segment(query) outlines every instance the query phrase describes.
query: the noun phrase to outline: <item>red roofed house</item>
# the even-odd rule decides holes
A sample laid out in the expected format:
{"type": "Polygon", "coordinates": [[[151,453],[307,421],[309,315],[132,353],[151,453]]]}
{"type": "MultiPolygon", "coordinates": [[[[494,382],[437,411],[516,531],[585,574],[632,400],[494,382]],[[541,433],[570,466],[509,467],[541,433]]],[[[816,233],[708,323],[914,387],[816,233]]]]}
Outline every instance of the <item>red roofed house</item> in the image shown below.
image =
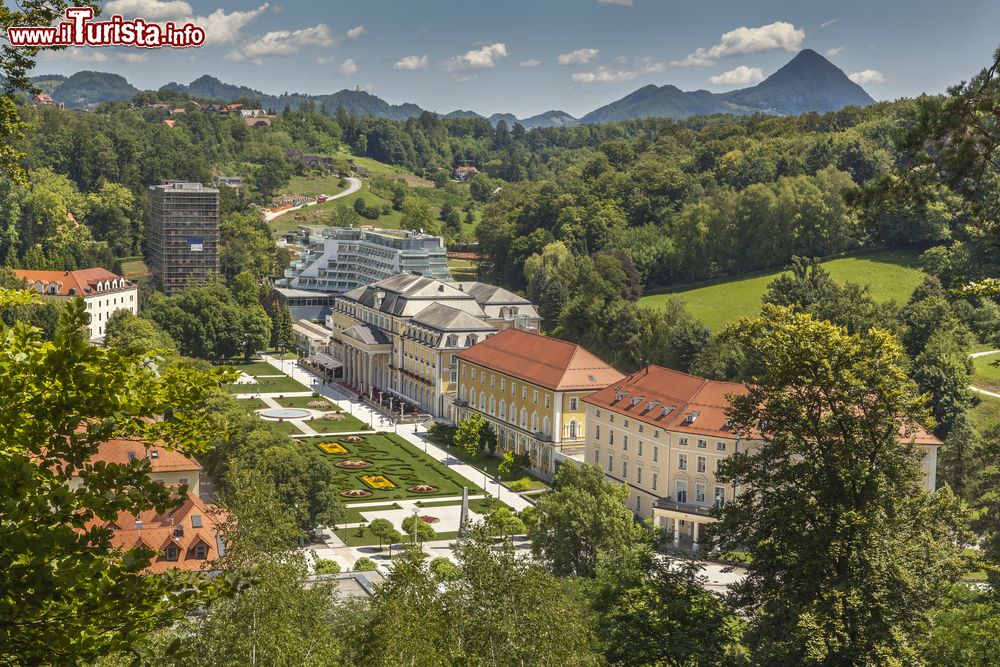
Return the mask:
{"type": "MultiPolygon", "coordinates": [[[[741,384],[709,380],[658,366],[649,366],[586,397],[586,461],[602,466],[610,479],[626,485],[629,490],[628,506],[640,517],[653,519],[659,527],[673,531],[675,545],[684,540],[697,546],[701,526],[714,521],[710,514],[712,507],[722,505],[734,498],[734,489],[716,482],[715,474],[719,461],[732,454],[758,445],[754,440],[741,439],[730,426],[726,414],[730,394],[747,394],[747,388],[741,384]]],[[[920,427],[913,435],[914,443],[928,454],[923,459],[924,485],[929,492],[935,489],[937,449],[942,443],[920,427]]]]}
{"type": "Polygon", "coordinates": [[[49,94],[45,93],[38,93],[32,97],[32,103],[35,105],[50,105],[54,104],[54,100],[49,94]]]}
{"type": "MultiPolygon", "coordinates": [[[[152,480],[171,486],[188,485],[187,493],[181,506],[161,514],[151,509],[136,515],[122,513],[112,522],[94,522],[113,531],[112,543],[125,551],[141,545],[160,553],[153,560],[147,572],[156,573],[171,569],[205,570],[209,562],[224,553],[224,545],[219,534],[224,518],[216,507],[201,500],[199,478],[202,468],[198,462],[177,452],[158,445],[129,440],[113,440],[100,445],[96,454],[89,459],[88,464],[100,462],[111,465],[126,465],[138,459],[146,459],[151,466],[150,476],[152,480]]],[[[75,490],[84,484],[80,477],[74,477],[70,482],[70,488],[75,490]]]]}
{"type": "Polygon", "coordinates": [[[480,172],[475,166],[460,166],[455,168],[453,174],[454,179],[463,182],[464,182],[480,172]]]}
{"type": "Polygon", "coordinates": [[[514,328],[508,328],[462,351],[457,354],[458,396],[455,402],[455,419],[462,420],[474,413],[482,415],[492,426],[497,435],[499,450],[530,454],[533,467],[537,473],[550,479],[562,463],[575,456],[583,457],[586,420],[583,401],[590,394],[623,379],[623,375],[603,361],[576,344],[514,328]]]}
{"type": "Polygon", "coordinates": [[[102,268],[73,271],[14,270],[15,274],[27,282],[30,289],[47,296],[68,299],[79,297],[84,299],[91,320],[89,325],[91,342],[103,341],[105,325],[111,314],[120,309],[127,309],[134,314],[137,313],[138,297],[138,287],[126,279],[102,268]]]}

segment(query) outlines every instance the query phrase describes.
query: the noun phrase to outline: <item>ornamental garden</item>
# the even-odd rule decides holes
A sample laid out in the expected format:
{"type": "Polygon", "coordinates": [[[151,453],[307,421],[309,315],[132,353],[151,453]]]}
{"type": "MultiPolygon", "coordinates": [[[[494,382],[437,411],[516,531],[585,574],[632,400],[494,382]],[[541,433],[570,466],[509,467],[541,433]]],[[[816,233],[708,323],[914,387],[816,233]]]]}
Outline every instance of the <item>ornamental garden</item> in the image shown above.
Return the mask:
{"type": "Polygon", "coordinates": [[[394,434],[378,434],[323,436],[297,440],[302,444],[316,447],[334,461],[335,483],[345,504],[361,501],[386,501],[461,496],[463,486],[469,487],[470,496],[484,493],[481,489],[426,455],[404,439],[394,434]]]}

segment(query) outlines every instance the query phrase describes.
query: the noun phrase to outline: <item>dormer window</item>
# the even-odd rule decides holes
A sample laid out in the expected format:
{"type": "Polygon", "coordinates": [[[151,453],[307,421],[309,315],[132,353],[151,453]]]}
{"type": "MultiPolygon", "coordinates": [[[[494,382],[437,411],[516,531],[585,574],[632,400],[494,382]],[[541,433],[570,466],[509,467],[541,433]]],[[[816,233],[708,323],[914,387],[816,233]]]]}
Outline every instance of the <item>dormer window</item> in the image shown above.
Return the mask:
{"type": "Polygon", "coordinates": [[[194,549],[194,557],[197,559],[203,560],[207,558],[207,546],[204,544],[197,544],[194,549]]]}
{"type": "Polygon", "coordinates": [[[176,562],[179,557],[179,548],[173,545],[169,545],[166,550],[166,558],[168,561],[172,561],[176,562]]]}

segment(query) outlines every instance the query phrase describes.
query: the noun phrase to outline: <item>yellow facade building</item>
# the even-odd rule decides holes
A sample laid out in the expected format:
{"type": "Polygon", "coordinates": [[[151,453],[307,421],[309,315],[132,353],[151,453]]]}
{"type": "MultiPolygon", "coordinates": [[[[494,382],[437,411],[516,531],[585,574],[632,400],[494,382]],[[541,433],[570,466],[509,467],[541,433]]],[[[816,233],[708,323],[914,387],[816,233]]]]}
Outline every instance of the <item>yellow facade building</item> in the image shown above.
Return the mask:
{"type": "Polygon", "coordinates": [[[455,403],[455,418],[458,422],[474,413],[482,415],[496,431],[499,451],[512,450],[530,455],[533,470],[543,477],[551,478],[560,464],[568,458],[582,455],[586,428],[586,415],[583,400],[594,391],[622,379],[623,375],[580,346],[557,339],[515,329],[507,329],[457,354],[458,394],[455,403]]]}

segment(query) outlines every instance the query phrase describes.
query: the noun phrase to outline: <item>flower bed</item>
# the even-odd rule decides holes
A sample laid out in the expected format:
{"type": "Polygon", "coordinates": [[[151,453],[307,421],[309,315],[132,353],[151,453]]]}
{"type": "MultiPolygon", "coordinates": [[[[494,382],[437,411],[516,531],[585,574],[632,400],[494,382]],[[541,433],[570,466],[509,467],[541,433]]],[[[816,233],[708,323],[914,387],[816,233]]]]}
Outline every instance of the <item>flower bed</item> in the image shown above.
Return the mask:
{"type": "Polygon", "coordinates": [[[334,442],[317,443],[317,446],[325,452],[329,454],[347,454],[348,450],[338,443],[334,442]]]}
{"type": "Polygon", "coordinates": [[[436,517],[428,515],[423,515],[418,518],[425,523],[430,524],[434,524],[440,522],[440,519],[436,517]]]}
{"type": "Polygon", "coordinates": [[[346,436],[342,439],[346,442],[353,443],[357,443],[364,442],[365,438],[361,436],[355,435],[349,435],[351,436],[346,436]]]}
{"type": "Polygon", "coordinates": [[[351,490],[342,491],[340,494],[341,496],[351,498],[355,498],[366,497],[372,495],[372,492],[364,489],[349,489],[351,490]]]}
{"type": "Polygon", "coordinates": [[[359,479],[372,489],[383,490],[389,490],[397,488],[395,484],[383,475],[364,475],[359,479]]]}
{"type": "Polygon", "coordinates": [[[336,467],[351,469],[361,469],[371,467],[372,463],[368,461],[360,460],[346,460],[335,463],[336,467]]]}
{"type": "Polygon", "coordinates": [[[407,486],[407,490],[414,493],[434,493],[438,491],[438,487],[431,485],[421,484],[408,487],[407,486]]]}

